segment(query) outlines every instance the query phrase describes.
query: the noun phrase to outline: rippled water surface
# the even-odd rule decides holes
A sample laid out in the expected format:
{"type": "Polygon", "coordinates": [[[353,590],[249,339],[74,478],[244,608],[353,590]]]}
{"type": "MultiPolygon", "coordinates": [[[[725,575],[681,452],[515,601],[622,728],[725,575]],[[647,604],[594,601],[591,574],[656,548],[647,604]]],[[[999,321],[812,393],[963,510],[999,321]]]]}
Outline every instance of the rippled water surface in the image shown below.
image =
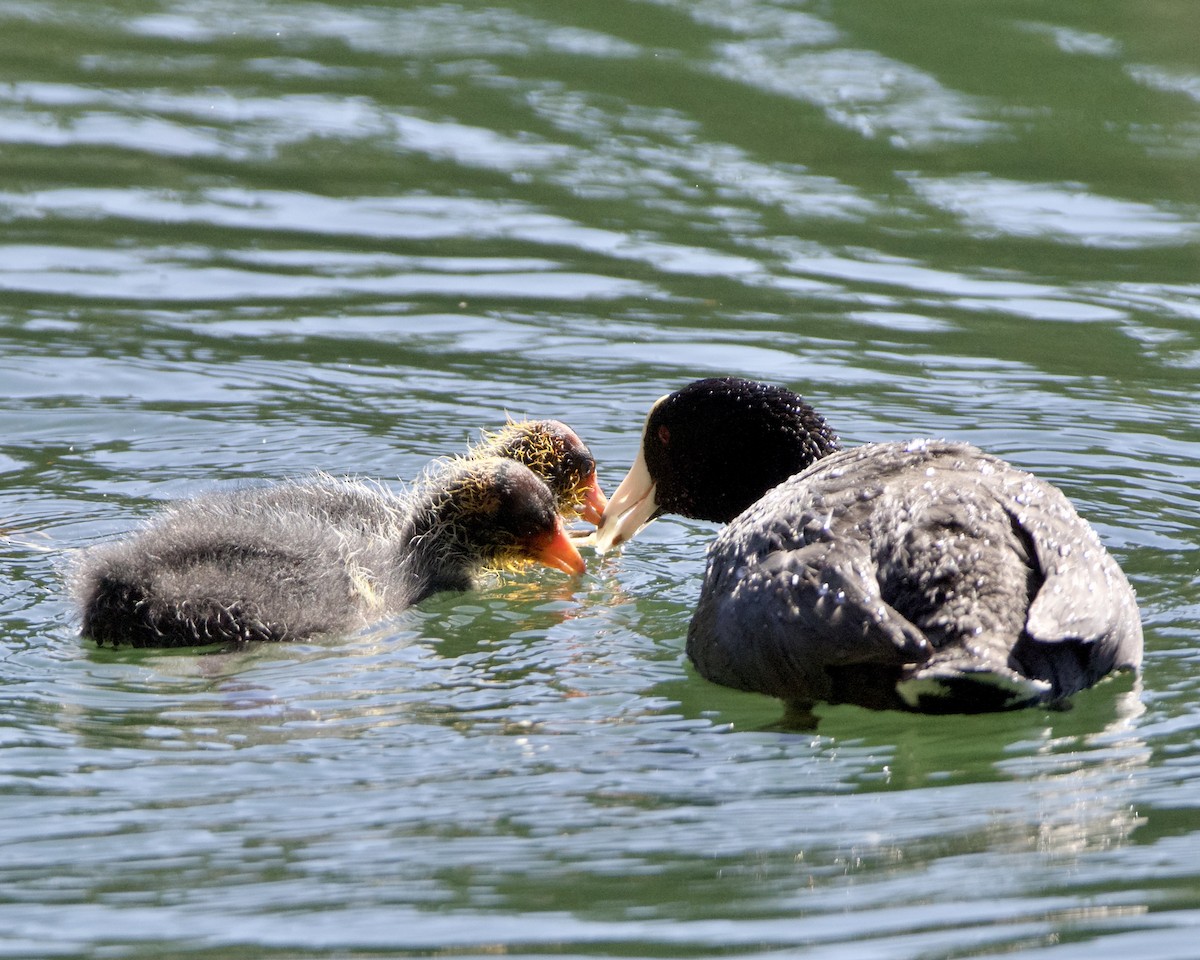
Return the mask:
{"type": "Polygon", "coordinates": [[[0,749],[0,957],[363,957],[485,954],[680,957],[798,953],[814,958],[1195,958],[1200,930],[1200,493],[1200,6],[1194,3],[686,0],[447,3],[0,0],[0,527],[0,749]],[[731,372],[788,384],[812,399],[850,443],[936,434],[971,440],[1061,485],[1093,522],[1138,589],[1148,638],[1145,671],[1079,695],[1072,710],[961,718],[902,716],[828,707],[814,732],[783,727],[775,702],[706,684],[686,664],[682,646],[712,525],[666,520],[574,582],[552,571],[440,597],[364,633],[290,646],[173,652],[99,650],[78,638],[60,575],[72,549],[128,531],[163,501],[216,486],[330,470],[402,481],[512,413],[564,418],[591,444],[610,492],[632,459],[648,404],[693,377],[731,372]]]}

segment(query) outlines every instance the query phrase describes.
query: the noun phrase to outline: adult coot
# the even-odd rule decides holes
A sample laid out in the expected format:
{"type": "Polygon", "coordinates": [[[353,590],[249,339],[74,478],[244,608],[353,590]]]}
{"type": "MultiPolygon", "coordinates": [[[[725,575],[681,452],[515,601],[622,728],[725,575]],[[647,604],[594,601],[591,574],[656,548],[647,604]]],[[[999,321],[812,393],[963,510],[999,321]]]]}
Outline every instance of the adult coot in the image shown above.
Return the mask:
{"type": "Polygon", "coordinates": [[[936,440],[870,444],[844,451],[825,421],[798,396],[782,388],[735,378],[700,380],[659,400],[649,413],[636,462],[611,499],[594,539],[600,551],[631,538],[643,525],[664,512],[729,523],[711,546],[700,599],[689,629],[687,651],[702,676],[730,687],[769,694],[802,709],[820,701],[929,712],[980,712],[1062,701],[1115,669],[1139,667],[1144,641],[1133,589],[1098,537],[1057,488],[967,444],[936,440]]]}

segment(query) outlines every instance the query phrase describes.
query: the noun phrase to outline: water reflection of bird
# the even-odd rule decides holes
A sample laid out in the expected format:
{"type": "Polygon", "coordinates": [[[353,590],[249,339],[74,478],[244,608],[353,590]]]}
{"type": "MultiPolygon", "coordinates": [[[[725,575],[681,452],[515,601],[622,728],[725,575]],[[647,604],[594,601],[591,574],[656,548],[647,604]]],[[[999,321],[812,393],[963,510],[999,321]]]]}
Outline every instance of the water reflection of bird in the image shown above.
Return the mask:
{"type": "Polygon", "coordinates": [[[647,419],[639,455],[611,501],[594,540],[601,551],[628,539],[662,512],[730,523],[711,546],[701,596],[688,633],[687,651],[702,676],[727,686],[774,695],[800,708],[822,700],[928,712],[976,712],[1060,701],[1118,668],[1138,668],[1142,652],[1142,632],[1133,590],[1092,529],[1057,488],[967,444],[933,440],[872,444],[844,451],[823,418],[789,390],[735,378],[700,380],[657,401],[647,419]]]}
{"type": "Polygon", "coordinates": [[[440,590],[467,589],[484,569],[514,569],[536,562],[577,575],[584,564],[558,516],[599,516],[604,505],[590,452],[570,429],[552,420],[509,424],[461,458],[438,465],[406,495],[397,495],[370,483],[326,477],[204,496],[172,506],[161,517],[130,538],[83,552],[72,573],[72,588],[81,610],[81,633],[101,643],[170,646],[253,640],[290,640],[355,628],[400,610],[440,590]]]}

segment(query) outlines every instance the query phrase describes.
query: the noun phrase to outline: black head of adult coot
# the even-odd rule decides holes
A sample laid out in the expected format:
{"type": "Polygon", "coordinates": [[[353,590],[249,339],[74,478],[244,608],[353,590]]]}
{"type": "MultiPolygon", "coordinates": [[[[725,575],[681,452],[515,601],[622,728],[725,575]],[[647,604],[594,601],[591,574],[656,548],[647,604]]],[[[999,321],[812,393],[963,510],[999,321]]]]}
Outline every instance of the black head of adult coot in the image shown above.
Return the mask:
{"type": "Polygon", "coordinates": [[[641,527],[663,513],[728,523],[768,490],[819,458],[840,449],[838,437],[820,415],[799,396],[782,387],[735,377],[701,379],[659,399],[648,414],[636,460],[610,501],[596,530],[595,543],[602,552],[633,537],[641,527]]]}

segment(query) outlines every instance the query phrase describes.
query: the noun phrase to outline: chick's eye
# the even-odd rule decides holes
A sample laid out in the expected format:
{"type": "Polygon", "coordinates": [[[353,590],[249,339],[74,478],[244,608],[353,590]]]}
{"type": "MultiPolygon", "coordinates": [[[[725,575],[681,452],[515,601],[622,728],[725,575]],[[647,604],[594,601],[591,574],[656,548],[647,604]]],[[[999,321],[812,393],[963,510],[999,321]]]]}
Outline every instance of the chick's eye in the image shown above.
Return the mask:
{"type": "Polygon", "coordinates": [[[517,537],[524,540],[537,536],[544,530],[546,523],[545,519],[539,515],[529,514],[519,518],[514,531],[517,537]]]}
{"type": "Polygon", "coordinates": [[[670,429],[665,425],[660,425],[657,429],[657,435],[659,442],[665,447],[670,445],[670,429]]]}

